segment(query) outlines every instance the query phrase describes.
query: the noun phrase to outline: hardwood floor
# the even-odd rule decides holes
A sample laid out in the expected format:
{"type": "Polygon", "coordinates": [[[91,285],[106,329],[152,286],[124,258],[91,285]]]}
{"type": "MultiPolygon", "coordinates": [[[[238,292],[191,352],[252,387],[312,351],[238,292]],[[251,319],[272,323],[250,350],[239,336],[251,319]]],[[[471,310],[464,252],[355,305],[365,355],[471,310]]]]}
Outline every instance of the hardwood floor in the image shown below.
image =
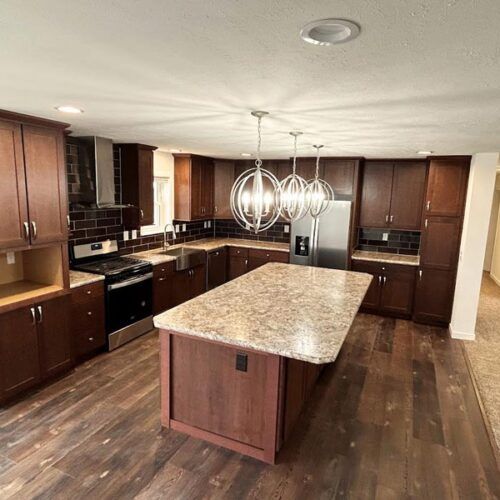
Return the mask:
{"type": "Polygon", "coordinates": [[[161,430],[159,420],[158,355],[157,334],[150,334],[112,353],[103,355],[81,366],[72,374],[10,407],[0,410],[0,498],[86,499],[103,498],[175,499],[214,498],[273,498],[277,499],[332,498],[378,499],[411,498],[439,499],[456,498],[500,498],[500,477],[459,341],[450,341],[445,330],[369,315],[359,315],[336,362],[323,372],[310,404],[278,458],[278,465],[271,466],[172,431],[161,430]]]}

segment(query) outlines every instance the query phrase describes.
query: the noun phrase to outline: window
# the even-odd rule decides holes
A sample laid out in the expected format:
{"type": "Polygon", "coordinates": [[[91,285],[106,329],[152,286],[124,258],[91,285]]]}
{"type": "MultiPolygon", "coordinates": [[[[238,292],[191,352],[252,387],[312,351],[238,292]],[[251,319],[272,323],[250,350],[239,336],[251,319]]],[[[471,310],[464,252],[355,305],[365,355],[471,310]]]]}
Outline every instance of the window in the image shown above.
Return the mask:
{"type": "Polygon", "coordinates": [[[154,221],[153,225],[141,226],[141,235],[150,235],[163,232],[164,226],[168,223],[172,223],[172,208],[169,177],[154,177],[153,185],[154,199],[154,221]]]}

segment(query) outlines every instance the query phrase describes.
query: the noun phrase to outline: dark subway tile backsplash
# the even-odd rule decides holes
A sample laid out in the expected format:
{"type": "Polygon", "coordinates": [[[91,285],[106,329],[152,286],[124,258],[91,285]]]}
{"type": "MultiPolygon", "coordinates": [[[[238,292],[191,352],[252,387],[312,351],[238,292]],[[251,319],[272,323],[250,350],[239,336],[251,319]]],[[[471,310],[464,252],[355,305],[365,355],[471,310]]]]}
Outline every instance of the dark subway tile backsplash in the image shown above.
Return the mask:
{"type": "Polygon", "coordinates": [[[366,228],[358,228],[358,242],[357,249],[362,250],[409,255],[418,255],[420,248],[420,241],[421,235],[420,231],[407,231],[386,229],[366,228]],[[387,239],[384,239],[384,234],[387,234],[387,239]]]}
{"type": "Polygon", "coordinates": [[[243,228],[233,219],[226,219],[222,220],[214,220],[215,236],[218,237],[225,237],[245,239],[260,241],[267,241],[271,242],[288,243],[290,242],[290,233],[285,233],[285,226],[291,227],[287,224],[282,222],[277,222],[269,229],[257,234],[257,235],[243,228]]]}

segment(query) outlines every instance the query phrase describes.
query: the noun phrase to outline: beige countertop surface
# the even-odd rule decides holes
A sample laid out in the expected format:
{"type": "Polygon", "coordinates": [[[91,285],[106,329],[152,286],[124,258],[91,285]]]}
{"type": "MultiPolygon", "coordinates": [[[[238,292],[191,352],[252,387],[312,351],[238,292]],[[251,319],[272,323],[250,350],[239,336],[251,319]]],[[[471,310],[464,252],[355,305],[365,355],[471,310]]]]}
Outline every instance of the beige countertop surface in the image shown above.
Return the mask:
{"type": "MultiPolygon", "coordinates": [[[[280,243],[240,239],[234,238],[207,238],[177,245],[172,245],[168,248],[176,248],[180,247],[195,248],[206,251],[210,251],[229,246],[244,248],[253,248],[274,251],[289,252],[289,244],[285,243],[280,243]]],[[[175,257],[164,254],[161,248],[135,253],[129,256],[148,261],[155,265],[175,260],[175,257]]]]}
{"type": "Polygon", "coordinates": [[[155,317],[154,322],[156,327],[202,338],[318,364],[335,361],[372,279],[369,274],[279,263],[269,263],[257,269],[155,317]]]}
{"type": "Polygon", "coordinates": [[[420,262],[420,256],[406,255],[377,252],[365,251],[359,250],[355,250],[353,253],[351,258],[354,260],[361,260],[365,261],[387,263],[408,265],[415,266],[419,266],[420,262]]]}
{"type": "Polygon", "coordinates": [[[74,288],[85,285],[104,280],[104,275],[95,274],[79,271],[73,270],[69,271],[70,284],[70,288],[74,288]]]}

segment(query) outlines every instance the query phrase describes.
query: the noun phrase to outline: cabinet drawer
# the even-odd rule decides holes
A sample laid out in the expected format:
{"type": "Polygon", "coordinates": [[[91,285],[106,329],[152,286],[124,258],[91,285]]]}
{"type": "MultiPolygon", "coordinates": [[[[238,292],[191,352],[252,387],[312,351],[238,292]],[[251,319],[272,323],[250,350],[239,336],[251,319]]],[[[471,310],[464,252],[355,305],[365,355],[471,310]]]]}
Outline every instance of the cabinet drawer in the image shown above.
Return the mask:
{"type": "Polygon", "coordinates": [[[104,328],[104,298],[99,298],[84,302],[74,303],[72,307],[72,329],[76,332],[92,330],[96,328],[104,328]]]}
{"type": "Polygon", "coordinates": [[[282,262],[286,263],[289,262],[289,254],[286,252],[272,251],[260,249],[249,249],[248,254],[250,258],[255,258],[265,260],[269,262],[282,262]]]}
{"type": "Polygon", "coordinates": [[[76,333],[74,337],[74,354],[76,359],[79,359],[98,349],[103,348],[106,344],[106,337],[104,327],[100,328],[96,328],[93,330],[82,330],[76,333]]]}
{"type": "Polygon", "coordinates": [[[248,258],[249,253],[249,249],[245,248],[231,247],[229,247],[229,255],[232,257],[239,257],[248,258]]]}
{"type": "Polygon", "coordinates": [[[175,272],[175,261],[169,261],[171,262],[166,262],[162,264],[155,265],[153,268],[153,275],[154,279],[165,276],[171,274],[175,272]]]}
{"type": "Polygon", "coordinates": [[[98,282],[87,285],[83,285],[79,287],[73,289],[72,294],[72,303],[79,303],[87,301],[95,298],[104,297],[104,286],[103,282],[98,282]]]}

